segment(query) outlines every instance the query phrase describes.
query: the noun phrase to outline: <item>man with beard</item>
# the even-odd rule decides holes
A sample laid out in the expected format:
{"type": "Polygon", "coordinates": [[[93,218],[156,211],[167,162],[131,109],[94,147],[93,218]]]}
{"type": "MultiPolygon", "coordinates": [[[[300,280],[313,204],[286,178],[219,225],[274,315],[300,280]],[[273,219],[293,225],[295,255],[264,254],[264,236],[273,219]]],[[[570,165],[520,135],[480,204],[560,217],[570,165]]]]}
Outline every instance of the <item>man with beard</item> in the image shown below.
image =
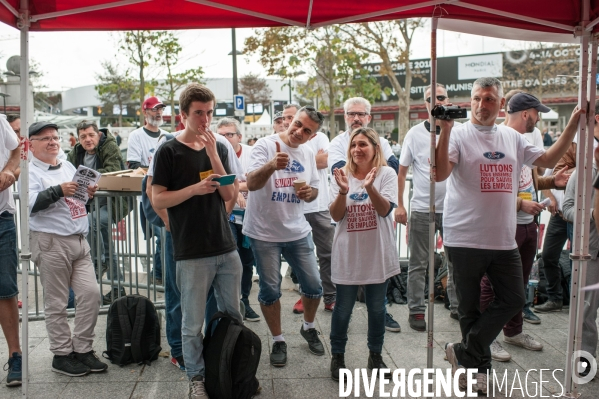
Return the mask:
{"type": "MultiPolygon", "coordinates": [[[[508,321],[523,309],[525,301],[521,259],[516,241],[516,206],[518,187],[514,187],[514,182],[518,182],[522,166],[553,167],[567,149],[576,133],[579,117],[587,111],[576,108],[561,138],[546,151],[529,143],[522,134],[509,127],[495,124],[500,109],[504,106],[502,82],[494,78],[479,78],[473,84],[471,96],[471,120],[452,129],[454,120],[441,121],[441,131],[436,150],[436,182],[448,179],[444,207],[444,243],[447,255],[453,266],[453,275],[458,301],[458,310],[462,339],[460,343],[447,343],[446,354],[454,376],[460,367],[478,369],[476,388],[480,393],[487,393],[487,374],[491,367],[490,345],[508,321]],[[495,298],[483,312],[480,308],[481,279],[486,274],[494,289],[495,298]]],[[[467,383],[463,373],[460,377],[460,387],[465,390],[467,383]]]]}
{"type": "MultiPolygon", "coordinates": [[[[345,115],[344,116],[348,130],[337,136],[331,141],[329,149],[328,164],[332,174],[334,169],[340,168],[345,165],[347,158],[347,153],[351,132],[358,128],[367,127],[372,118],[370,114],[371,106],[369,101],[360,97],[354,97],[345,101],[344,106],[345,115]]],[[[399,168],[399,163],[392,150],[386,138],[380,137],[381,148],[388,165],[397,172],[399,168]]]]}
{"type": "MultiPolygon", "coordinates": [[[[549,189],[559,187],[564,188],[569,178],[564,169],[554,177],[538,177],[537,169],[524,165],[521,169],[519,180],[516,206],[517,212],[516,241],[522,264],[522,270],[525,288],[527,285],[537,249],[537,217],[546,206],[538,202],[537,190],[549,189]]],[[[534,144],[532,135],[536,133],[540,139],[540,133],[535,132],[535,126],[539,119],[539,112],[549,112],[550,108],[546,107],[535,97],[527,93],[522,92],[511,95],[506,109],[509,114],[507,125],[522,134],[530,142],[534,144]]],[[[529,350],[538,351],[542,350],[543,345],[528,334],[524,333],[522,329],[526,314],[526,308],[516,314],[503,328],[505,343],[522,347],[529,350]]],[[[484,311],[495,298],[494,290],[487,276],[481,280],[481,311],[484,311]]],[[[492,359],[498,361],[510,361],[511,355],[495,340],[490,346],[492,359]]],[[[542,142],[536,147],[543,148],[542,142]]],[[[542,321],[538,320],[532,324],[538,324],[542,321]]]]}
{"type": "MultiPolygon", "coordinates": [[[[147,168],[154,155],[159,136],[167,132],[159,128],[163,121],[162,114],[165,106],[156,96],[152,96],[145,100],[142,106],[142,111],[145,117],[145,122],[144,126],[131,132],[128,139],[127,160],[129,169],[137,169],[138,167],[147,168]]],[[[152,272],[148,273],[148,283],[153,275],[156,285],[162,285],[161,245],[160,240],[159,229],[152,233],[157,235],[155,255],[154,257],[155,273],[154,277],[152,272]]],[[[146,231],[146,219],[141,202],[141,197],[139,197],[140,207],[140,221],[145,237],[146,231]]]]}

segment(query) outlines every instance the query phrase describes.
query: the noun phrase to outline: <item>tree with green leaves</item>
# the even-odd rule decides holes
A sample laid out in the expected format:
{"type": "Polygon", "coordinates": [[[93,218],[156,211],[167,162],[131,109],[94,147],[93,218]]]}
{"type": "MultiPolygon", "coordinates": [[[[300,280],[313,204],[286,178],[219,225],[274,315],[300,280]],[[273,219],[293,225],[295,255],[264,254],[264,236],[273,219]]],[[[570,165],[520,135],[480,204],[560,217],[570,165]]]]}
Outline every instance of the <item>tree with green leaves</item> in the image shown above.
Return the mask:
{"type": "MultiPolygon", "coordinates": [[[[139,99],[140,109],[141,109],[145,96],[149,92],[153,91],[156,82],[146,77],[146,73],[151,61],[155,61],[158,55],[157,53],[158,45],[163,39],[167,35],[167,31],[159,31],[138,30],[134,31],[128,31],[123,33],[120,39],[120,49],[127,56],[130,63],[138,68],[139,76],[137,95],[139,99]]],[[[143,113],[140,112],[140,123],[142,126],[145,122],[143,113]]]]}
{"type": "Polygon", "coordinates": [[[409,128],[409,114],[412,73],[410,67],[409,58],[412,41],[415,31],[423,26],[423,18],[417,19],[408,19],[340,25],[338,29],[344,33],[342,37],[347,44],[353,46],[357,51],[361,51],[375,58],[380,59],[382,63],[380,73],[388,78],[393,88],[397,93],[398,98],[399,116],[398,120],[399,130],[399,140],[402,141],[409,128]],[[400,63],[406,66],[405,71],[405,83],[403,88],[393,70],[393,63],[400,63]]]}
{"type": "Polygon", "coordinates": [[[365,59],[365,53],[356,50],[348,42],[341,39],[342,33],[337,25],[333,25],[309,31],[301,28],[287,27],[254,30],[254,34],[245,41],[245,53],[249,55],[258,54],[261,63],[269,75],[278,75],[285,79],[296,78],[301,71],[306,71],[308,75],[308,83],[298,85],[299,93],[302,97],[316,99],[320,109],[329,111],[329,130],[335,135],[334,109],[342,104],[346,98],[359,94],[373,100],[380,97],[381,88],[374,78],[367,77],[361,70],[361,64],[365,59]]]}
{"type": "Polygon", "coordinates": [[[193,82],[203,84],[204,70],[200,67],[186,70],[182,72],[176,73],[174,68],[180,60],[180,56],[182,48],[176,35],[171,32],[166,32],[156,44],[158,49],[158,55],[157,60],[160,66],[164,67],[166,74],[166,78],[164,82],[156,88],[159,95],[167,98],[171,108],[171,131],[175,132],[175,96],[177,91],[188,84],[193,82]]]}
{"type": "MultiPolygon", "coordinates": [[[[260,77],[256,74],[248,73],[250,74],[245,75],[239,79],[240,86],[239,87],[239,93],[245,96],[247,104],[260,104],[267,107],[271,100],[272,91],[269,87],[266,80],[260,77]]],[[[255,122],[256,118],[255,114],[253,114],[253,121],[255,122]]]]}
{"type": "Polygon", "coordinates": [[[119,70],[118,66],[109,61],[103,61],[102,65],[104,72],[96,75],[98,83],[95,88],[98,93],[99,99],[105,108],[107,108],[113,105],[117,105],[119,109],[118,122],[118,126],[123,126],[122,119],[122,112],[126,105],[132,98],[136,90],[137,82],[130,78],[130,70],[126,69],[123,71],[119,70]]]}

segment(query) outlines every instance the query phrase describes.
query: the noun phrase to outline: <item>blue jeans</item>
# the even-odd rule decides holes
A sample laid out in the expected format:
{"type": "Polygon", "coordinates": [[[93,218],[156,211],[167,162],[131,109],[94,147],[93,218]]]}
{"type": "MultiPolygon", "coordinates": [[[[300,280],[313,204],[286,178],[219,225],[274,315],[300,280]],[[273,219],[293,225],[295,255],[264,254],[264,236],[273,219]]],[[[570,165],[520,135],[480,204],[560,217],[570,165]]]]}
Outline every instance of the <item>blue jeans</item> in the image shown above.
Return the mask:
{"type": "Polygon", "coordinates": [[[289,242],[268,242],[250,238],[251,247],[254,252],[259,280],[259,289],[258,299],[261,304],[269,306],[275,303],[282,295],[280,289],[282,278],[280,271],[280,265],[281,253],[297,275],[299,281],[301,294],[310,299],[317,299],[322,297],[323,293],[320,276],[314,251],[314,245],[310,235],[301,239],[289,242]]]}
{"type": "Polygon", "coordinates": [[[177,357],[182,355],[182,347],[181,328],[182,322],[181,299],[181,294],[177,285],[176,274],[176,262],[174,258],[174,253],[171,233],[165,230],[165,272],[164,279],[165,299],[166,321],[166,335],[168,343],[171,348],[171,356],[177,357]]]}
{"type": "Polygon", "coordinates": [[[205,376],[205,366],[202,353],[203,349],[203,337],[201,329],[204,322],[207,295],[210,287],[214,286],[215,296],[219,309],[227,313],[232,317],[242,322],[242,317],[239,310],[240,286],[242,267],[236,250],[225,254],[211,257],[177,261],[176,266],[177,270],[176,274],[177,284],[181,293],[182,325],[181,329],[182,335],[182,346],[187,375],[190,380],[196,376],[205,376]]]}
{"type": "MultiPolygon", "coordinates": [[[[106,263],[109,256],[112,238],[111,237],[111,230],[112,224],[108,218],[108,214],[107,205],[104,205],[99,208],[99,211],[93,211],[88,214],[88,218],[90,229],[91,231],[93,229],[94,234],[88,234],[87,239],[93,254],[92,256],[94,265],[97,265],[97,259],[96,234],[100,234],[100,259],[101,263],[106,263]],[[96,224],[96,212],[99,212],[99,217],[100,229],[97,228],[96,224]]],[[[116,250],[113,246],[108,278],[112,280],[118,279],[124,282],[124,278],[121,272],[117,258],[116,250]]]]}
{"type": "Polygon", "coordinates": [[[241,298],[245,305],[249,307],[249,296],[252,285],[253,269],[255,262],[254,255],[248,240],[242,233],[242,225],[229,222],[233,235],[233,236],[237,243],[237,250],[239,254],[243,269],[241,283],[241,298]],[[244,241],[246,241],[248,247],[244,247],[244,241]]]}
{"type": "MultiPolygon", "coordinates": [[[[347,333],[351,316],[356,300],[359,285],[346,285],[336,284],[336,303],[332,314],[330,340],[332,353],[345,353],[345,349],[348,338],[347,333]]],[[[365,298],[368,315],[368,328],[367,343],[368,347],[371,352],[381,353],[384,341],[385,327],[385,315],[386,313],[385,302],[387,287],[387,282],[377,284],[364,285],[365,298]]]]}
{"type": "MultiPolygon", "coordinates": [[[[162,272],[161,251],[161,247],[160,228],[150,223],[150,229],[152,233],[156,238],[155,244],[154,263],[155,279],[162,279],[162,272]]],[[[140,221],[144,238],[145,239],[151,239],[151,237],[146,237],[146,217],[142,207],[141,202],[139,208],[140,221]]],[[[152,276],[152,270],[147,274],[152,276]]]]}
{"type": "Polygon", "coordinates": [[[17,267],[18,263],[16,241],[17,243],[16,230],[13,214],[6,211],[0,215],[0,300],[12,298],[18,295],[17,272],[17,267]]]}

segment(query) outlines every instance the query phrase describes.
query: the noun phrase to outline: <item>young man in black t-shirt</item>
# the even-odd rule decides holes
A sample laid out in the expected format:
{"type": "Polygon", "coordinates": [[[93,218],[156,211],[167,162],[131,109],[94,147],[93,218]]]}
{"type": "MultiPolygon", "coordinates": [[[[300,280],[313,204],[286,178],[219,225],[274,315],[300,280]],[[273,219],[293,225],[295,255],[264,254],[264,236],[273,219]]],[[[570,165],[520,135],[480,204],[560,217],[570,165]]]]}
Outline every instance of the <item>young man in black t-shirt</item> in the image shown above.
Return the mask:
{"type": "Polygon", "coordinates": [[[221,187],[213,178],[229,174],[227,163],[228,152],[225,146],[217,142],[213,133],[209,129],[215,104],[214,94],[207,88],[198,84],[191,84],[180,95],[181,112],[187,119],[186,129],[182,134],[162,145],[156,155],[152,187],[154,208],[167,209],[174,248],[177,272],[177,284],[181,293],[182,323],[182,349],[187,374],[190,381],[189,398],[206,398],[204,383],[205,371],[201,329],[203,325],[207,293],[212,285],[215,289],[218,308],[242,322],[239,305],[242,266],[228,222],[225,202],[235,198],[237,194],[233,184],[221,187]]]}

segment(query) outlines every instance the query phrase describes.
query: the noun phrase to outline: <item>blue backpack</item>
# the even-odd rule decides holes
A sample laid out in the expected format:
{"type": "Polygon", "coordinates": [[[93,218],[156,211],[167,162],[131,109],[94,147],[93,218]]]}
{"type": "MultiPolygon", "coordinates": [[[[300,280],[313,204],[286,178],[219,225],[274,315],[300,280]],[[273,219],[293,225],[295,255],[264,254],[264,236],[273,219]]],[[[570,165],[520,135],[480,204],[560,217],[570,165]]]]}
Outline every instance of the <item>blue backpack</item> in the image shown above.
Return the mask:
{"type": "MultiPolygon", "coordinates": [[[[153,225],[160,227],[165,227],[164,223],[160,217],[156,213],[152,206],[149,198],[146,193],[147,181],[148,176],[144,176],[142,183],[141,193],[142,199],[142,206],[146,219],[153,225]]],[[[174,138],[174,135],[169,133],[164,133],[158,139],[160,142],[161,137],[164,137],[166,141],[168,141],[174,138]]]]}

